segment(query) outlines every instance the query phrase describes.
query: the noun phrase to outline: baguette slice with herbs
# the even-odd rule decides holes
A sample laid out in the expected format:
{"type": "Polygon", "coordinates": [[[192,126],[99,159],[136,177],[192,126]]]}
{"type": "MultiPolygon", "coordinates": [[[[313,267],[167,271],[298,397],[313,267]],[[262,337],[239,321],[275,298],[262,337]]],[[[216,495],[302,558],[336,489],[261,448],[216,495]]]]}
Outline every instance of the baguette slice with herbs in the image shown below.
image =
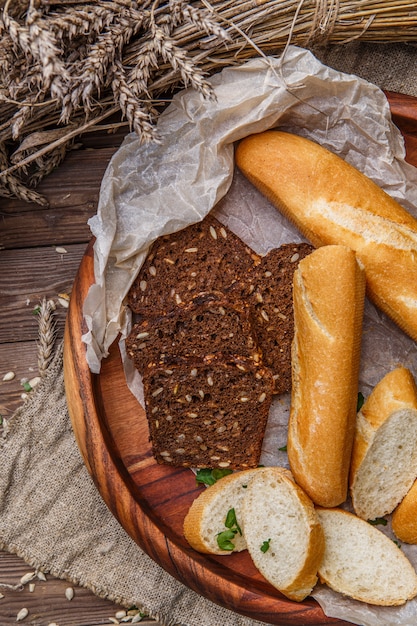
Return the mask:
{"type": "Polygon", "coordinates": [[[185,538],[194,549],[202,553],[226,555],[234,552],[239,552],[246,549],[246,542],[243,536],[241,514],[242,502],[246,493],[248,483],[258,470],[257,468],[236,472],[223,477],[202,492],[194,501],[185,517],[183,530],[185,538]]]}
{"type": "Polygon", "coordinates": [[[248,484],[246,496],[243,501],[242,512],[243,528],[248,550],[256,567],[269,582],[291,600],[301,601],[310,594],[318,579],[317,573],[324,551],[324,540],[322,530],[312,502],[302,489],[295,483],[290,472],[284,468],[270,467],[259,469],[248,484]]]}
{"type": "Polygon", "coordinates": [[[360,601],[375,605],[388,606],[400,605],[417,595],[417,575],[412,565],[405,555],[391,539],[374,526],[349,512],[339,509],[317,509],[317,513],[323,529],[325,538],[325,553],[319,568],[319,579],[335,591],[360,601]]]}

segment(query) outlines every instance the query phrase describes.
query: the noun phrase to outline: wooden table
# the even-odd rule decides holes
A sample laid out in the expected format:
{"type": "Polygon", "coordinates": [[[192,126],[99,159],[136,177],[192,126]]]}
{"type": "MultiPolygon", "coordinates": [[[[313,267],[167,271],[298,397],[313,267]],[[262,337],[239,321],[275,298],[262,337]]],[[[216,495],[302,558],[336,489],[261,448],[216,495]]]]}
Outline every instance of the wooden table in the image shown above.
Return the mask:
{"type": "MultiPolygon", "coordinates": [[[[43,182],[38,190],[48,198],[50,206],[46,208],[16,200],[0,198],[0,414],[7,419],[22,402],[22,379],[31,379],[37,375],[37,346],[38,324],[34,309],[44,297],[58,302],[58,293],[70,294],[74,278],[91,235],[87,221],[96,211],[101,180],[107,164],[123,138],[127,128],[122,128],[115,133],[97,132],[84,136],[80,148],[69,153],[64,163],[43,182]],[[15,378],[7,383],[2,381],[4,374],[10,371],[15,372],[15,378]],[[56,252],[57,247],[65,248],[66,253],[56,252]]],[[[100,598],[85,589],[76,587],[74,598],[69,602],[65,595],[67,582],[48,577],[46,583],[36,579],[35,591],[30,593],[26,584],[23,591],[0,590],[6,596],[0,600],[0,626],[16,624],[16,615],[22,607],[28,608],[31,614],[21,623],[44,626],[54,622],[60,626],[92,626],[110,624],[110,619],[123,608],[100,598]]],[[[17,584],[22,576],[32,569],[16,556],[0,551],[0,583],[17,584]]],[[[57,304],[57,343],[62,339],[67,308],[57,304]]],[[[145,618],[139,623],[157,626],[157,622],[145,618]]]]}
{"type": "MultiPolygon", "coordinates": [[[[63,164],[44,181],[38,189],[49,199],[50,208],[44,208],[21,201],[0,198],[1,225],[0,230],[0,414],[7,418],[22,402],[21,395],[23,391],[21,380],[33,378],[37,373],[37,345],[38,323],[33,311],[43,297],[57,301],[59,293],[70,294],[76,273],[90,237],[87,221],[96,211],[101,179],[108,163],[124,136],[126,129],[120,129],[116,133],[96,132],[85,136],[80,143],[80,148],[71,152],[63,164]],[[3,375],[9,371],[15,372],[15,378],[9,382],[2,382],[3,375]],[[65,247],[66,253],[56,252],[57,247],[65,247]]],[[[43,626],[55,622],[60,626],[92,626],[110,624],[110,620],[121,607],[100,599],[85,589],[75,588],[75,598],[69,603],[65,596],[66,582],[50,578],[46,582],[36,581],[36,592],[22,591],[4,591],[6,597],[0,600],[0,626],[15,624],[18,611],[25,606],[30,610],[30,616],[22,623],[43,626]]],[[[391,96],[391,102],[394,119],[405,132],[408,158],[413,164],[417,161],[416,100],[405,96],[391,96]]],[[[14,585],[30,569],[24,562],[12,555],[0,551],[0,582],[14,585]]],[[[58,341],[63,337],[66,309],[59,305],[56,312],[58,341]]],[[[158,624],[146,618],[141,624],[158,624]]]]}

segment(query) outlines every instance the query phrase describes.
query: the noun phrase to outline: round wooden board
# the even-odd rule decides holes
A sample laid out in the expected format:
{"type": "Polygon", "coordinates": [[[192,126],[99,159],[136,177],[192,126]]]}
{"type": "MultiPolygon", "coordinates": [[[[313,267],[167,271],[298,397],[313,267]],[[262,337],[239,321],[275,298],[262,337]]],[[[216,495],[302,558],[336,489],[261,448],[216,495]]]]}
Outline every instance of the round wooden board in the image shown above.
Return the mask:
{"type": "MultiPolygon", "coordinates": [[[[335,618],[326,617],[317,603],[310,598],[299,604],[288,600],[265,581],[255,568],[246,552],[219,557],[200,554],[191,549],[183,537],[182,526],[184,517],[194,499],[203,488],[198,486],[191,470],[165,467],[157,464],[153,458],[149,441],[146,417],[142,408],[127,387],[116,341],[111,348],[109,356],[103,360],[100,375],[92,374],[87,365],[81,336],[86,330],[82,314],[83,303],[90,286],[94,281],[93,258],[93,241],[86,250],[75,280],[66,324],[64,344],[64,370],[67,401],[73,429],[87,468],[106,504],[126,531],[141,548],[164,569],[185,585],[214,602],[233,611],[269,624],[292,625],[349,624],[335,618]]],[[[394,121],[405,135],[408,162],[417,165],[417,100],[407,96],[387,93],[394,121]]]]}

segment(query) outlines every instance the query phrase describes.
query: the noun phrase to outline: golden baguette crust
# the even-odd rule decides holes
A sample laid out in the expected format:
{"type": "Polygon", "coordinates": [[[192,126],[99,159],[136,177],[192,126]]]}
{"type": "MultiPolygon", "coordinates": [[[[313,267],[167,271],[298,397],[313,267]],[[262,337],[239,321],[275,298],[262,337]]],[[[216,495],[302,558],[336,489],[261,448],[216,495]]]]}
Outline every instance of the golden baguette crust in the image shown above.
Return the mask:
{"type": "Polygon", "coordinates": [[[288,436],[288,456],[291,470],[297,482],[315,503],[325,507],[334,507],[346,501],[350,460],[355,428],[362,320],[363,316],[365,283],[363,272],[358,263],[354,252],[345,246],[325,246],[316,250],[300,262],[294,276],[293,294],[295,331],[292,352],[292,392],[288,436]]]}
{"type": "Polygon", "coordinates": [[[417,544],[417,479],[402,501],[395,510],[392,516],[392,529],[396,536],[403,542],[411,544],[417,544]]]}
{"type": "Polygon", "coordinates": [[[356,514],[365,519],[372,519],[391,513],[410,488],[417,476],[417,387],[412,373],[406,367],[397,367],[385,375],[373,389],[357,416],[354,443],[352,453],[350,476],[350,490],[353,504],[356,514]]]}
{"type": "Polygon", "coordinates": [[[417,220],[371,180],[341,158],[314,142],[299,136],[279,131],[268,131],[250,136],[241,141],[236,150],[236,163],[246,177],[288,218],[293,222],[315,247],[331,244],[342,244],[354,249],[365,268],[368,296],[409,335],[417,341],[417,220]]]}

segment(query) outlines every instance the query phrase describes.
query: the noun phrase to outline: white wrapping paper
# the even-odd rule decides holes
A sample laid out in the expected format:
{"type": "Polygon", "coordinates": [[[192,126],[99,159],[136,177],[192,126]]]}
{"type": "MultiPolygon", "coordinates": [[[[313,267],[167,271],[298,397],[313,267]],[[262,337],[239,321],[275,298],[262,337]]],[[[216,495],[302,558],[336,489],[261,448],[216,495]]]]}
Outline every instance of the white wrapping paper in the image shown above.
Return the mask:
{"type": "MultiPolygon", "coordinates": [[[[323,65],[308,51],[290,46],[282,58],[260,58],[224,70],[210,79],[217,99],[208,102],[192,89],[178,94],[157,123],[162,143],[142,146],[135,135],[129,135],[112,159],[103,179],[97,215],[88,222],[95,237],[95,284],[90,289],[83,308],[88,330],[83,338],[87,348],[87,359],[92,372],[100,372],[100,362],[119,333],[124,336],[130,328],[130,316],[122,302],[153,241],[160,235],[173,232],[202,219],[210,210],[257,252],[263,254],[282,243],[303,240],[300,234],[233,166],[234,143],[247,135],[274,127],[308,137],[339,154],[371,178],[417,216],[417,170],[404,162],[405,151],[401,134],[391,121],[389,107],[384,94],[376,87],[356,77],[338,72],[323,65]]],[[[360,390],[366,396],[383,375],[401,363],[417,375],[417,352],[415,343],[367,301],[365,311],[360,382],[360,390]]],[[[417,624],[417,600],[398,608],[371,607],[345,598],[319,585],[314,593],[327,615],[367,626],[417,624]]],[[[261,462],[266,465],[288,465],[285,452],[278,451],[286,442],[289,395],[274,399],[264,443],[261,462]]],[[[133,392],[142,401],[140,379],[129,362],[126,366],[127,378],[133,392]]],[[[403,546],[404,550],[417,568],[417,547],[403,546]]],[[[123,339],[120,348],[124,357],[123,339]]]]}

